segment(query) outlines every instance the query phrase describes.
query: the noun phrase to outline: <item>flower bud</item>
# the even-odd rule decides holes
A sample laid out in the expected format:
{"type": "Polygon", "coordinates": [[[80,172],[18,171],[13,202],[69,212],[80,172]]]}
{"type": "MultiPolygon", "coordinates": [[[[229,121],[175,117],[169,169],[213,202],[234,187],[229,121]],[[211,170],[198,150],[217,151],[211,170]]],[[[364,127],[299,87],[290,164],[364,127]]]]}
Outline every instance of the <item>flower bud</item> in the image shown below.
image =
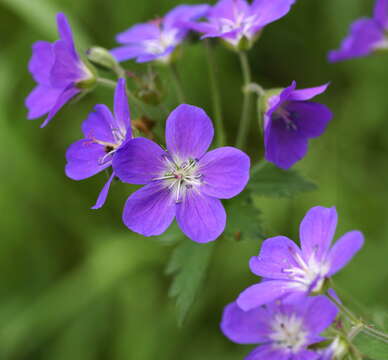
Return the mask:
{"type": "Polygon", "coordinates": [[[119,68],[119,65],[117,61],[111,53],[106,49],[101,47],[96,46],[87,50],[87,54],[88,60],[97,66],[98,66],[106,70],[112,71],[116,73],[118,68],[119,68]]]}

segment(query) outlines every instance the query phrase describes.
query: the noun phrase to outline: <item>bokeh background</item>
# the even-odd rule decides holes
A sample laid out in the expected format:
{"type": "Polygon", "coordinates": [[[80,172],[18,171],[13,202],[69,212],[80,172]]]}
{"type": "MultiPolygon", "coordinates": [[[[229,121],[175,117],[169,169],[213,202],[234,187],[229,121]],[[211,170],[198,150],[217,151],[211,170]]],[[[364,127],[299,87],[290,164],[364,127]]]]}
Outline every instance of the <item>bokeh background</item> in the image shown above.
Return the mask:
{"type": "MultiPolygon", "coordinates": [[[[206,281],[188,318],[182,327],[177,327],[175,303],[167,294],[172,278],[165,275],[165,267],[173,247],[167,245],[177,234],[169,233],[161,240],[140,237],[127,230],[121,222],[121,211],[126,197],[132,189],[121,183],[114,187],[104,208],[98,211],[90,210],[105,179],[104,174],[77,183],[64,176],[65,152],[68,145],[80,137],[80,123],[97,102],[111,103],[111,90],[98,89],[75,105],[66,107],[47,128],[39,129],[40,121],[26,121],[25,97],[34,85],[27,69],[32,43],[39,39],[56,40],[55,12],[62,11],[68,15],[78,43],[83,49],[96,44],[109,48],[114,46],[114,35],[134,24],[160,16],[181,2],[177,0],[82,0],[0,0],[0,353],[0,359],[51,360],[115,360],[242,359],[250,348],[230,343],[218,330],[222,308],[255,279],[249,272],[246,261],[259,250],[259,238],[238,242],[221,238],[217,243],[206,281]]],[[[315,86],[331,80],[330,89],[318,100],[330,106],[335,115],[326,134],[311,143],[309,155],[295,167],[319,185],[319,190],[291,199],[256,199],[261,208],[264,226],[269,235],[285,234],[297,240],[299,223],[305,212],[314,205],[337,206],[340,221],[337,235],[352,229],[361,229],[367,238],[364,249],[336,279],[349,306],[372,317],[387,308],[388,200],[388,54],[331,65],[326,62],[327,50],[337,47],[354,18],[371,15],[373,2],[369,0],[299,0],[287,16],[266,28],[261,39],[249,54],[254,79],[266,88],[286,86],[296,79],[300,87],[315,86]]],[[[241,103],[241,76],[237,56],[219,45],[216,52],[229,145],[234,143],[241,103]]],[[[189,102],[212,112],[205,52],[201,42],[186,47],[178,64],[189,102]]],[[[249,152],[255,162],[263,155],[260,133],[253,124],[249,142],[249,152]]],[[[169,95],[167,100],[170,107],[176,104],[165,73],[161,70],[169,95]]],[[[140,69],[131,62],[124,64],[128,70],[140,69]]]]}

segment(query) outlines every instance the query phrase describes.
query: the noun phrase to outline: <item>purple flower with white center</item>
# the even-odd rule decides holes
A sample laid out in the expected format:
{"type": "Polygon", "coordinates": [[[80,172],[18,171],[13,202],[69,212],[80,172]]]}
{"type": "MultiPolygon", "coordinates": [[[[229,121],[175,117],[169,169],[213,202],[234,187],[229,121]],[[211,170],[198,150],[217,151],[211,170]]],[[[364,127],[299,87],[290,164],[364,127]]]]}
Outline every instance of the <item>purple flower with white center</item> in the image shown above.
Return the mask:
{"type": "Polygon", "coordinates": [[[232,147],[223,147],[207,152],[213,138],[214,132],[211,120],[203,110],[194,106],[184,104],[177,107],[169,116],[166,123],[166,139],[167,149],[165,150],[152,141],[145,138],[133,139],[119,150],[113,160],[113,169],[117,176],[125,183],[146,185],[128,198],[123,213],[123,221],[128,228],[145,236],[159,235],[167,229],[175,218],[182,231],[192,240],[201,243],[212,241],[219,237],[225,228],[226,214],[220,199],[232,198],[243,190],[249,180],[250,159],[244,152],[232,147]]]}
{"type": "Polygon", "coordinates": [[[332,118],[332,112],[324,105],[309,101],[312,98],[324,92],[327,88],[328,84],[317,87],[297,90],[295,80],[290,86],[284,89],[278,94],[270,97],[265,105],[266,111],[264,115],[264,133],[265,159],[283,169],[287,169],[300,160],[306,155],[308,147],[308,140],[322,135],[325,130],[328,123],[332,118]]]}
{"type": "Polygon", "coordinates": [[[117,35],[116,41],[124,45],[111,50],[112,55],[119,61],[123,61],[135,58],[139,63],[157,60],[164,62],[169,62],[172,53],[183,41],[190,30],[186,23],[190,21],[194,21],[205,15],[209,8],[209,5],[179,5],[167,14],[164,18],[133,26],[126,31],[117,35]]]}
{"type": "Polygon", "coordinates": [[[363,18],[359,19],[352,24],[348,36],[343,41],[339,50],[334,50],[329,53],[328,57],[330,62],[336,62],[369,55],[378,50],[388,50],[388,0],[377,0],[375,5],[373,18],[363,18]]]}
{"type": "Polygon", "coordinates": [[[204,33],[203,38],[221,38],[236,48],[242,39],[247,39],[251,45],[258,34],[266,25],[279,19],[288,13],[295,0],[254,0],[252,5],[245,0],[220,0],[216,5],[212,7],[207,16],[207,22],[192,23],[192,28],[199,32],[204,33]]]}
{"type": "MultiPolygon", "coordinates": [[[[66,154],[67,164],[65,170],[68,177],[74,180],[82,180],[90,177],[108,168],[110,168],[118,150],[126,143],[132,139],[132,134],[128,101],[126,93],[126,84],[124,79],[120,79],[115,90],[114,105],[114,116],[106,105],[96,105],[94,110],[82,124],[82,130],[85,138],[73,143],[68,149],[66,154]]],[[[96,203],[91,209],[97,209],[103,206],[107,197],[110,186],[115,176],[114,170],[100,193],[96,203]]]]}
{"type": "Polygon", "coordinates": [[[95,82],[95,76],[82,61],[78,54],[74,43],[71,29],[65,15],[60,12],[57,16],[57,22],[60,39],[52,43],[44,41],[37,41],[33,46],[33,53],[29,63],[29,70],[37,84],[37,85],[26,99],[25,103],[28,110],[28,119],[35,119],[47,114],[47,117],[41,126],[45,127],[48,123],[65,104],[82,91],[83,88],[91,87],[95,82]]]}
{"type": "Polygon", "coordinates": [[[330,247],[337,225],[337,213],[335,207],[329,208],[317,206],[308,211],[300,226],[300,233],[301,249],[291,240],[283,236],[278,236],[265,240],[258,256],[251,257],[249,265],[251,270],[254,274],[262,277],[264,281],[248,288],[240,294],[237,300],[239,306],[246,311],[280,298],[287,297],[291,295],[307,295],[311,293],[320,293],[323,289],[326,280],[342,269],[361,248],[364,241],[362,233],[358,231],[351,231],[342,236],[334,245],[330,247]]]}
{"type": "Polygon", "coordinates": [[[235,302],[230,304],[225,307],[221,324],[222,333],[233,342],[241,344],[261,344],[248,355],[244,360],[318,360],[318,354],[307,347],[325,339],[319,335],[333,323],[338,311],[336,306],[323,296],[305,298],[291,302],[276,302],[247,311],[243,311],[235,302]]]}

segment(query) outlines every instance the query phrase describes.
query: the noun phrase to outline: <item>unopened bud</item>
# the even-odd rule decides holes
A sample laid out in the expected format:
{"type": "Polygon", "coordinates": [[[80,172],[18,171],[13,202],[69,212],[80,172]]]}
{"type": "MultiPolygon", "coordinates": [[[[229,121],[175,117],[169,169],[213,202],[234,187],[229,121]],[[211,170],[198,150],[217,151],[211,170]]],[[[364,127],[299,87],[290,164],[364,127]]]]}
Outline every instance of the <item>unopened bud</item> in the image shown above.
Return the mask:
{"type": "Polygon", "coordinates": [[[97,66],[98,66],[106,70],[117,72],[119,65],[117,61],[114,57],[107,49],[100,47],[96,46],[89,49],[86,54],[87,54],[88,60],[97,66]]]}

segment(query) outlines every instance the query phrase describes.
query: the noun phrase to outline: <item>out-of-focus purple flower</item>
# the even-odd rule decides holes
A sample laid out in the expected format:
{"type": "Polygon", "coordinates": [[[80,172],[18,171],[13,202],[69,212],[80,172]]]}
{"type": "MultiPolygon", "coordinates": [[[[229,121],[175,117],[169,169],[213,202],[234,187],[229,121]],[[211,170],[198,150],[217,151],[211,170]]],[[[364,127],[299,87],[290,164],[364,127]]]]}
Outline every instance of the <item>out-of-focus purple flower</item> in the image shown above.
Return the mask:
{"type": "Polygon", "coordinates": [[[328,84],[317,87],[297,90],[295,81],[289,86],[276,95],[269,97],[265,105],[264,122],[264,133],[265,155],[266,160],[273,163],[283,169],[287,169],[305,156],[308,146],[308,139],[320,136],[324,132],[328,123],[332,118],[332,112],[324,105],[309,101],[312,98],[324,92],[327,88],[328,84]]]}
{"type": "Polygon", "coordinates": [[[214,132],[211,120],[202,109],[191,105],[181,104],[169,115],[166,125],[166,137],[167,151],[147,138],[137,138],[128,143],[119,150],[113,160],[113,170],[123,182],[146,185],[129,197],[124,208],[123,221],[128,228],[145,236],[159,235],[165,231],[176,217],[178,225],[187,236],[194,241],[203,243],[215,240],[223,232],[226,221],[226,214],[220,199],[232,198],[243,190],[249,178],[250,159],[244,152],[232,147],[223,147],[207,152],[213,138],[214,132]]]}
{"type": "Polygon", "coordinates": [[[47,114],[47,117],[41,126],[42,127],[46,126],[49,122],[63,106],[84,89],[93,86],[95,82],[95,77],[91,70],[84,64],[77,53],[73,39],[72,32],[65,14],[59,13],[57,16],[57,23],[60,39],[52,43],[44,41],[37,41],[33,46],[33,53],[29,63],[29,70],[37,84],[26,100],[26,106],[29,110],[28,115],[28,119],[35,119],[47,114]]]}
{"type": "Polygon", "coordinates": [[[351,231],[342,236],[334,245],[330,247],[335,231],[337,223],[337,213],[335,207],[329,208],[317,206],[309,210],[301,223],[300,230],[301,249],[292,241],[286,237],[280,236],[267,239],[263,244],[259,255],[250,259],[250,268],[253,273],[262,277],[264,281],[248,288],[240,294],[237,300],[239,306],[246,311],[279,298],[291,296],[307,295],[311,293],[319,293],[323,290],[326,280],[336,273],[349,262],[354,255],[359,251],[363,244],[364,240],[362,233],[358,231],[351,231]]]}
{"type": "Polygon", "coordinates": [[[204,34],[202,38],[221,38],[230,44],[235,47],[239,47],[240,42],[244,39],[251,45],[258,34],[264,27],[270,23],[275,21],[284,16],[288,13],[295,0],[254,0],[251,4],[245,0],[220,0],[216,5],[212,7],[207,16],[207,22],[200,22],[191,24],[193,29],[204,34]]]}
{"type": "MultiPolygon", "coordinates": [[[[126,85],[124,79],[120,79],[115,91],[114,104],[114,116],[106,105],[96,105],[94,110],[82,124],[82,130],[85,138],[78,141],[72,144],[67,151],[66,155],[67,163],[65,170],[68,177],[74,180],[82,180],[90,177],[110,167],[119,149],[126,143],[132,139],[132,134],[128,101],[126,93],[126,85]]],[[[111,176],[103,188],[98,198],[96,204],[91,208],[96,209],[102,207],[105,202],[110,186],[116,173],[112,172],[111,176]]]]}
{"type": "Polygon", "coordinates": [[[373,18],[363,18],[359,19],[352,24],[348,36],[343,41],[339,50],[334,50],[329,52],[328,58],[330,62],[336,62],[369,55],[377,50],[388,50],[388,39],[387,35],[388,29],[388,0],[377,0],[375,5],[373,18]]]}
{"type": "Polygon", "coordinates": [[[339,310],[325,296],[317,296],[286,303],[282,302],[276,302],[247,311],[243,311],[235,302],[228,305],[224,311],[221,326],[224,335],[234,342],[241,344],[262,344],[251,352],[245,359],[250,360],[316,360],[319,354],[306,348],[325,339],[319,335],[332,324],[339,310]]]}
{"type": "Polygon", "coordinates": [[[198,19],[205,15],[209,8],[209,5],[180,5],[175,8],[164,17],[160,19],[133,26],[126,31],[117,35],[116,40],[123,45],[110,51],[115,56],[118,61],[123,61],[135,58],[139,63],[157,60],[164,62],[169,62],[172,53],[176,48],[184,40],[190,29],[188,28],[187,23],[198,19]]]}

